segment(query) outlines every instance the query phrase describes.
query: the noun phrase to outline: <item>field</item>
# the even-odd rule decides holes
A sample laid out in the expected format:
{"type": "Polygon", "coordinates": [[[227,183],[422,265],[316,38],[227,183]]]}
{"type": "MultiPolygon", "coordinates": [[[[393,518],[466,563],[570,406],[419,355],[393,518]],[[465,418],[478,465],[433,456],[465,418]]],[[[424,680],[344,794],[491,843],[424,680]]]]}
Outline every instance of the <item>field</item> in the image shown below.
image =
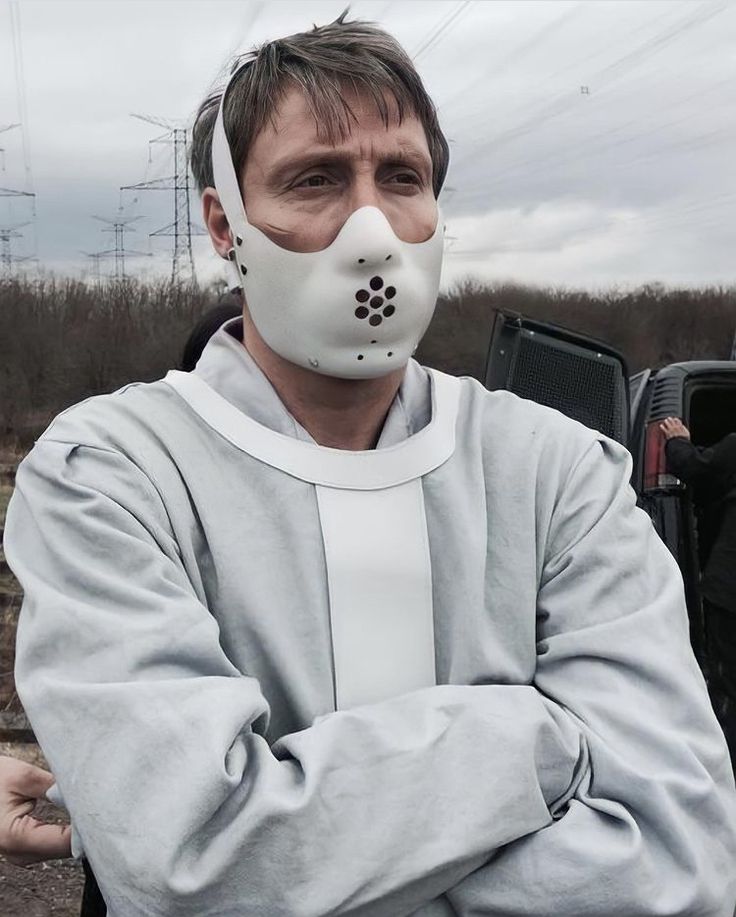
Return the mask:
{"type": "MultiPolygon", "coordinates": [[[[183,345],[202,312],[215,301],[213,292],[164,284],[152,285],[130,280],[97,288],[75,281],[0,279],[0,469],[0,530],[12,489],[15,464],[57,412],[89,395],[112,390],[133,380],[153,380],[179,364],[183,345]]],[[[451,373],[483,378],[486,353],[495,311],[504,311],[558,324],[609,342],[626,357],[631,372],[688,359],[728,359],[732,350],[736,309],[736,288],[671,289],[655,284],[633,290],[585,291],[545,289],[507,284],[483,285],[468,281],[440,297],[435,318],[417,353],[419,361],[451,373]]],[[[81,868],[71,860],[22,870],[0,859],[0,917],[71,917],[79,914],[82,882],[81,868]]],[[[0,716],[23,715],[13,684],[15,630],[20,606],[20,590],[0,554],[0,716]]],[[[42,763],[41,752],[34,743],[2,744],[9,734],[0,735],[0,752],[42,763]]],[[[60,817],[46,806],[49,817],[60,817]]]]}

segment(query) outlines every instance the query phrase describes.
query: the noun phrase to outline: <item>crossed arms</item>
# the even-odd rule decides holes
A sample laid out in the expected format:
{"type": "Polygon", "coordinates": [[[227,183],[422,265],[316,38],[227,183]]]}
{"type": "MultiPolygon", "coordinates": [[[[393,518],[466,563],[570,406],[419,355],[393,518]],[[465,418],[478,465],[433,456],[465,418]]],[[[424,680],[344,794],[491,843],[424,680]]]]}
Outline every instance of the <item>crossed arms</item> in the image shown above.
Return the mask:
{"type": "Polygon", "coordinates": [[[55,774],[113,915],[159,917],[279,915],[454,913],[505,915],[732,915],[734,906],[735,812],[730,764],[688,644],[682,585],[669,555],[633,502],[625,452],[596,438],[568,471],[549,530],[539,597],[538,669],[533,685],[439,686],[378,704],[322,716],[310,728],[283,737],[271,747],[259,733],[269,710],[257,681],[238,672],[221,650],[216,622],[192,592],[158,495],[145,475],[120,454],[45,439],[20,468],[8,518],[6,553],[26,592],[19,634],[17,681],[22,698],[55,774]]]}

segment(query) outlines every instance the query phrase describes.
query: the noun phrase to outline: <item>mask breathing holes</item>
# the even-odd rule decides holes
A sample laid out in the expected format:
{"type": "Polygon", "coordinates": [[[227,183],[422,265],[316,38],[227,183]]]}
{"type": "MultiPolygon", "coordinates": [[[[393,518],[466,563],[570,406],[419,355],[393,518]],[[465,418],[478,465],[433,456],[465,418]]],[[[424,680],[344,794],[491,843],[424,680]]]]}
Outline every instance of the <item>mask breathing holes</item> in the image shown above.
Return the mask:
{"type": "Polygon", "coordinates": [[[359,258],[358,261],[359,264],[361,264],[365,263],[365,259],[363,258],[359,258]]]}
{"type": "Polygon", "coordinates": [[[236,236],[236,244],[241,247],[243,240],[240,236],[236,236]]]}
{"type": "Polygon", "coordinates": [[[392,255],[390,254],[386,256],[385,261],[389,261],[391,259],[392,255]]]}
{"type": "MultiPolygon", "coordinates": [[[[384,295],[372,295],[367,289],[359,289],[355,294],[356,299],[360,304],[368,303],[373,310],[383,309],[382,315],[374,314],[370,316],[369,324],[375,327],[382,323],[383,318],[388,318],[396,312],[396,306],[390,303],[385,305],[384,296],[389,299],[396,295],[396,287],[390,286],[385,288],[384,295]]],[[[384,282],[382,278],[376,275],[369,282],[370,289],[375,292],[383,288],[384,282]]],[[[359,319],[365,319],[369,314],[369,310],[362,304],[356,309],[354,314],[359,319]]]]}
{"type": "Polygon", "coordinates": [[[387,358],[388,356],[389,358],[393,356],[393,352],[389,351],[387,354],[387,358]]]}
{"type": "Polygon", "coordinates": [[[240,268],[242,274],[244,277],[247,273],[247,268],[245,265],[241,265],[240,268]]]}
{"type": "Polygon", "coordinates": [[[357,354],[357,360],[361,361],[362,360],[364,359],[364,355],[363,354],[359,354],[358,356],[357,354]]]}
{"type": "Polygon", "coordinates": [[[377,340],[373,339],[375,340],[371,340],[370,344],[376,344],[377,342],[377,340]]]}

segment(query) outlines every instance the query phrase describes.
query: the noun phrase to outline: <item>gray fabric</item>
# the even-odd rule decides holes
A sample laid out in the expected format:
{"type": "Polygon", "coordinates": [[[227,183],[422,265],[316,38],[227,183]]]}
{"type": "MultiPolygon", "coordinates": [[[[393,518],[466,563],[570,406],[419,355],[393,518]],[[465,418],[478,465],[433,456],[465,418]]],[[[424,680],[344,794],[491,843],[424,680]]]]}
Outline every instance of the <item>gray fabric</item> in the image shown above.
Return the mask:
{"type": "MultiPolygon", "coordinates": [[[[552,411],[464,380],[455,456],[423,480],[432,561],[438,686],[374,705],[335,713],[324,561],[313,486],[256,462],[209,429],[168,386],[158,381],[90,400],[58,417],[19,469],[6,524],[6,554],[26,593],[18,634],[17,684],[114,917],[240,917],[244,915],[535,915],[731,917],[736,901],[736,800],[728,754],[690,648],[682,584],[675,563],[634,501],[625,449],[552,411]]],[[[273,430],[301,436],[276,394],[225,330],[217,333],[196,370],[227,399],[273,430]]],[[[391,414],[388,442],[421,429],[431,415],[426,373],[413,362],[391,414]]]]}
{"type": "MultiPolygon", "coordinates": [[[[226,322],[205,348],[196,368],[197,374],[216,391],[225,396],[235,406],[271,430],[309,442],[315,442],[310,434],[288,413],[270,382],[241,343],[242,333],[242,317],[226,322]]],[[[431,411],[429,378],[413,360],[409,365],[402,386],[387,416],[376,447],[380,449],[394,445],[426,426],[430,419],[431,411]]]]}

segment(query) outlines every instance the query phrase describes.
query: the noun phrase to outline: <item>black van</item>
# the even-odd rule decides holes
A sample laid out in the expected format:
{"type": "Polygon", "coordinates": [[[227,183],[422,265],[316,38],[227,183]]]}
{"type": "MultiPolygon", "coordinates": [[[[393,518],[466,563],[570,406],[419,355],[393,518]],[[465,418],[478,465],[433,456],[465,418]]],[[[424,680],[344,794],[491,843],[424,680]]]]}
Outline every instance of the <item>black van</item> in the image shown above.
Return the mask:
{"type": "Polygon", "coordinates": [[[703,664],[703,615],[699,584],[701,567],[708,555],[714,533],[708,530],[690,489],[665,470],[664,437],[658,426],[668,415],[682,418],[696,445],[710,445],[736,429],[736,361],[699,361],[676,363],[654,371],[648,369],[629,377],[624,357],[608,345],[569,330],[508,313],[496,313],[483,381],[488,389],[508,389],[518,395],[548,405],[626,445],[633,457],[632,483],[640,505],[651,517],[656,529],[680,565],[685,585],[693,647],[699,660],[703,664]]]}

